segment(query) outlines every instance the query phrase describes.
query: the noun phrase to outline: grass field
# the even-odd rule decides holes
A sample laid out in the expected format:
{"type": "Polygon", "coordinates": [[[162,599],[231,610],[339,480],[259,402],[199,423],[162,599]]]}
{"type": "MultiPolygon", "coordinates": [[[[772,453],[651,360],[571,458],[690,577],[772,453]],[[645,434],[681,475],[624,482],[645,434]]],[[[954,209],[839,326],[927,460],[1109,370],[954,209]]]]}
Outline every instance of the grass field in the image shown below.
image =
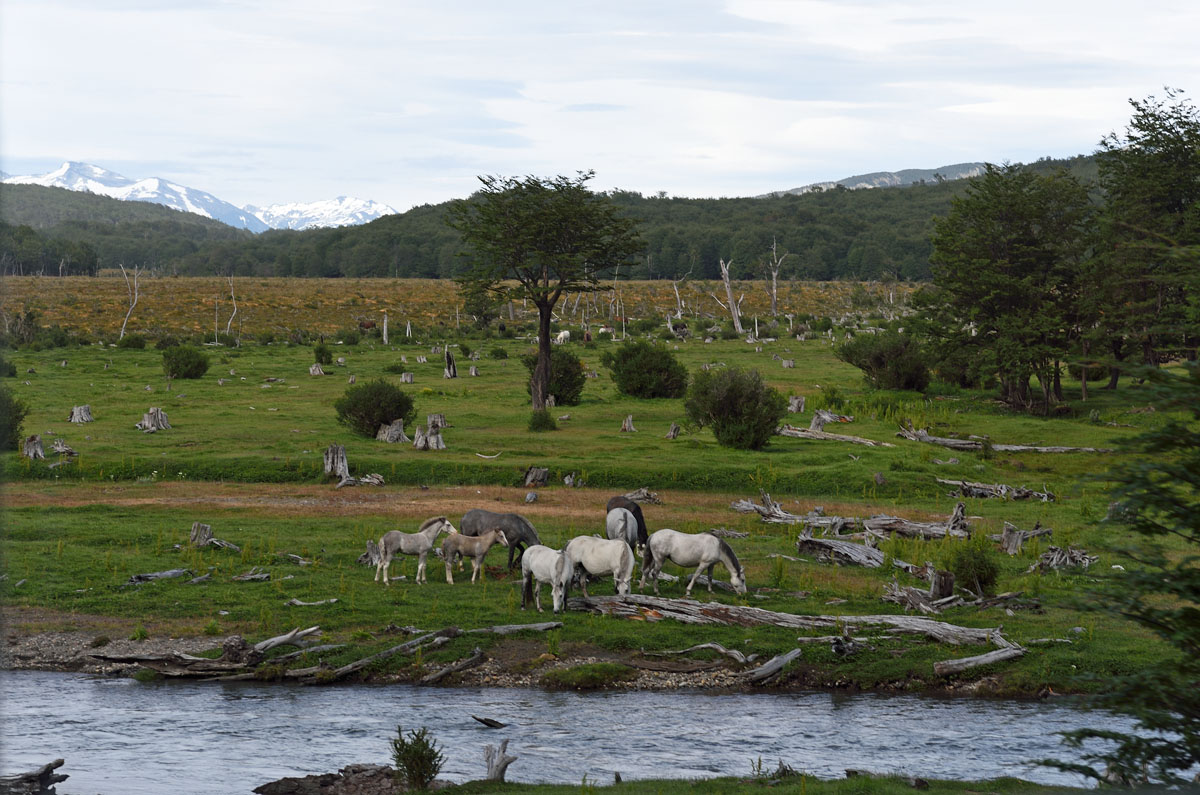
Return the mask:
{"type": "MultiPolygon", "coordinates": [[[[329,638],[352,644],[327,658],[335,666],[396,643],[387,626],[474,627],[537,620],[520,609],[519,579],[506,572],[494,551],[483,584],[445,585],[439,561],[431,560],[428,586],[380,586],[357,560],[367,541],[394,527],[411,531],[427,516],[448,515],[455,524],[470,507],[524,513],[547,543],[558,548],[574,535],[602,532],[607,497],[643,485],[660,494],[663,504],[644,506],[649,525],[693,532],[721,526],[750,534],[732,543],[747,570],[750,593],[743,598],[720,592],[713,598],[805,615],[899,613],[879,598],[887,581],[920,584],[902,573],[769,558],[771,554],[795,555],[796,526],[766,524],[729,508],[731,501],[768,492],[794,514],[822,505],[826,514],[944,518],[958,501],[936,477],[1031,486],[1058,494],[1055,503],[965,500],[975,533],[999,533],[1006,520],[1028,530],[1036,522],[1054,529],[1053,538],[1032,540],[1019,557],[1002,559],[998,591],[1018,591],[1041,605],[1035,610],[952,608],[941,618],[965,626],[1002,627],[1009,640],[1070,639],[1031,649],[1025,657],[946,679],[933,675],[933,662],[979,651],[893,638],[844,661],[823,645],[808,647],[789,675],[795,685],[924,690],[984,682],[986,692],[1022,694],[1098,687],[1105,676],[1136,669],[1165,648],[1133,627],[1086,610],[1086,592],[1101,579],[1120,576],[1114,551],[1124,540],[1102,522],[1108,504],[1103,481],[1090,479],[1121,459],[1121,454],[965,454],[895,438],[896,427],[906,420],[939,436],[985,434],[995,441],[1107,447],[1164,417],[1149,411],[1141,387],[1125,383],[1051,420],[1009,413],[984,392],[894,393],[866,391],[858,371],[834,358],[829,339],[783,339],[754,346],[741,340],[677,342],[677,355],[693,373],[705,364],[752,366],[784,394],[805,395],[809,410],[795,424],[807,425],[813,408],[825,405],[856,417],[847,432],[896,445],[881,449],[779,437],[762,453],[721,449],[706,429],[664,439],[669,423],[684,420],[680,400],[638,401],[619,395],[598,360],[610,342],[568,345],[600,377],[588,380],[580,405],[558,407],[559,431],[530,434],[526,374],[516,357],[531,347],[527,339],[461,339],[446,325],[443,337],[422,333],[420,344],[383,346],[378,340],[334,347],[347,365],[322,378],[308,375],[312,348],[284,343],[208,349],[213,363],[203,379],[165,383],[161,351],[90,346],[4,352],[18,372],[4,383],[31,408],[24,427],[48,444],[60,436],[80,454],[73,464],[4,457],[3,604],[41,611],[27,630],[73,625],[75,616],[109,616],[126,632],[264,636],[319,623],[329,638]],[[425,452],[354,436],[337,423],[332,406],[353,374],[360,383],[389,373],[405,356],[419,415],[443,413],[447,451],[425,452]],[[322,477],[322,452],[331,443],[345,444],[352,473],[382,473],[387,485],[337,490],[322,477]],[[1048,544],[1082,546],[1101,560],[1088,571],[1026,573],[1048,544]],[[442,360],[430,348],[446,343],[481,350],[478,375],[442,379],[442,360]],[[179,567],[213,577],[205,586],[171,580],[128,587],[130,575],[179,567]],[[192,522],[211,523],[216,536],[239,544],[241,553],[187,547],[192,522]],[[549,467],[552,480],[528,506],[520,478],[530,465],[549,467]],[[149,436],[132,427],[151,405],[164,408],[173,428],[149,436]],[[272,573],[268,583],[237,583],[229,578],[257,565],[272,573]],[[94,423],[68,424],[71,407],[90,404],[94,423]],[[284,606],[290,600],[338,599],[336,604],[306,608],[284,606]],[[638,433],[619,433],[621,420],[631,413],[638,433]],[[303,567],[287,562],[286,552],[314,561],[303,567]],[[571,472],[585,483],[577,489],[561,485],[571,472]],[[489,357],[500,346],[508,359],[489,357]]],[[[714,641],[768,657],[795,647],[795,632],[772,628],[695,628],[670,622],[644,623],[569,613],[563,629],[530,641],[541,651],[632,653],[714,641]]],[[[322,323],[340,329],[356,322],[345,295],[371,293],[356,283],[253,280],[273,295],[317,291],[337,307],[322,313],[322,323]]],[[[945,564],[957,542],[887,541],[883,551],[906,561],[945,564]]],[[[178,304],[200,303],[217,280],[156,280],[179,289],[178,304]]],[[[466,655],[479,637],[458,639],[416,663],[424,667],[466,655]]],[[[37,293],[43,319],[72,317],[48,289],[37,293]]],[[[369,669],[368,673],[413,674],[412,659],[369,669]]],[[[424,282],[408,292],[431,295],[446,285],[424,282]]],[[[90,333],[112,334],[112,308],[106,304],[105,326],[90,333]]],[[[411,577],[416,564],[409,560],[392,568],[411,577]]],[[[424,326],[445,322],[445,305],[424,326]]],[[[682,595],[682,586],[665,585],[664,596],[682,595]]],[[[592,592],[611,593],[611,582],[597,584],[592,592]]],[[[627,302],[657,303],[656,293],[627,302]]],[[[91,282],[69,291],[78,299],[91,282]]]]}

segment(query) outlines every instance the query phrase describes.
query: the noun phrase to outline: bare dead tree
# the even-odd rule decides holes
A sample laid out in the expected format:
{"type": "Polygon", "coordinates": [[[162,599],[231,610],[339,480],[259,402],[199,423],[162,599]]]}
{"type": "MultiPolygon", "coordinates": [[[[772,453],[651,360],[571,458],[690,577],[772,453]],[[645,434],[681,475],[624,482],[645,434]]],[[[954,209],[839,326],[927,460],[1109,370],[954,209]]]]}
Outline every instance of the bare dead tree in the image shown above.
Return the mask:
{"type": "Polygon", "coordinates": [[[692,271],[691,267],[684,276],[677,280],[672,280],[672,285],[674,292],[677,306],[675,316],[678,319],[682,319],[684,305],[679,292],[679,287],[686,282],[692,271]]]}
{"type": "Polygon", "coordinates": [[[765,264],[770,276],[768,291],[770,299],[772,317],[778,317],[777,288],[778,276],[789,253],[785,253],[780,257],[777,252],[777,243],[773,236],[771,250],[771,259],[765,264]]]}
{"type": "Polygon", "coordinates": [[[129,275],[126,270],[122,262],[119,266],[125,279],[129,296],[129,308],[123,321],[118,338],[122,339],[125,333],[127,323],[135,307],[140,296],[139,283],[139,277],[141,273],[141,266],[134,266],[132,283],[130,282],[129,275]]]}
{"type": "Polygon", "coordinates": [[[234,289],[234,278],[231,273],[228,278],[231,296],[231,300],[233,305],[233,311],[228,320],[225,334],[230,335],[231,333],[232,323],[238,312],[238,311],[234,289]]]}
{"type": "Polygon", "coordinates": [[[741,302],[744,298],[744,295],[735,302],[729,272],[732,261],[727,262],[723,259],[719,259],[719,265],[728,303],[723,303],[715,294],[709,293],[722,308],[730,312],[736,333],[740,335],[745,333],[741,324],[740,307],[741,302]]]}

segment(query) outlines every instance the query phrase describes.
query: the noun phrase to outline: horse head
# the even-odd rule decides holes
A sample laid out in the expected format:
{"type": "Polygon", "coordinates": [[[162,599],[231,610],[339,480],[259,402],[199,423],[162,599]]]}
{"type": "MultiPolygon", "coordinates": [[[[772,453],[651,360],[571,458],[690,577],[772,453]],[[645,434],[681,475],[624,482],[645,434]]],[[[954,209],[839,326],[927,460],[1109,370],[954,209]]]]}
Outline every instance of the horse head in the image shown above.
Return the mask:
{"type": "Polygon", "coordinates": [[[564,612],[565,608],[565,593],[567,576],[565,572],[567,567],[565,555],[559,553],[555,562],[554,571],[554,575],[551,581],[551,589],[553,604],[553,613],[559,613],[564,612]]]}
{"type": "Polygon", "coordinates": [[[443,519],[440,532],[445,532],[450,535],[456,534],[459,532],[448,519],[443,519]]]}

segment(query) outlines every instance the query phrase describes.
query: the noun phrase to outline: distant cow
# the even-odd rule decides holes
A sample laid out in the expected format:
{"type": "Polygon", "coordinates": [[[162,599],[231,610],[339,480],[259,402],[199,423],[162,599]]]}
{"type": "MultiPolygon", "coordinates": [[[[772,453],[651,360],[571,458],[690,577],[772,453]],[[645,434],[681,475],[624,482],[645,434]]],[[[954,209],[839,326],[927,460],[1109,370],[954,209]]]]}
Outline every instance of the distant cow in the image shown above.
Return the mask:
{"type": "Polygon", "coordinates": [[[376,321],[360,321],[359,326],[360,330],[365,331],[376,328],[376,321]]]}
{"type": "Polygon", "coordinates": [[[558,344],[562,344],[568,342],[570,338],[570,334],[569,330],[561,330],[554,338],[554,343],[558,344]]]}

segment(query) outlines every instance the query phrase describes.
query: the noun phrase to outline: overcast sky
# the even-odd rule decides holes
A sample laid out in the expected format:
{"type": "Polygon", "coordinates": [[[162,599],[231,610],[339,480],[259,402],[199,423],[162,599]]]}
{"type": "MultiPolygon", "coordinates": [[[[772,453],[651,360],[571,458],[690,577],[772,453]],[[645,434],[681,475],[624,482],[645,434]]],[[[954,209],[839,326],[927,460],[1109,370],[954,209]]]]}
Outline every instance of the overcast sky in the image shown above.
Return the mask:
{"type": "Polygon", "coordinates": [[[399,209],[469,195],[479,174],[546,176],[593,169],[595,186],[692,197],[753,195],[872,171],[935,167],[965,161],[1014,162],[1092,152],[1101,136],[1128,122],[1128,99],[1161,93],[1164,84],[1200,94],[1200,4],[1192,0],[1004,0],[863,1],[821,0],[604,0],[600,2],[289,0],[0,0],[0,168],[11,174],[45,173],[66,159],[88,162],[136,178],[162,176],[240,205],[319,200],[343,194],[374,199],[399,209]]]}

